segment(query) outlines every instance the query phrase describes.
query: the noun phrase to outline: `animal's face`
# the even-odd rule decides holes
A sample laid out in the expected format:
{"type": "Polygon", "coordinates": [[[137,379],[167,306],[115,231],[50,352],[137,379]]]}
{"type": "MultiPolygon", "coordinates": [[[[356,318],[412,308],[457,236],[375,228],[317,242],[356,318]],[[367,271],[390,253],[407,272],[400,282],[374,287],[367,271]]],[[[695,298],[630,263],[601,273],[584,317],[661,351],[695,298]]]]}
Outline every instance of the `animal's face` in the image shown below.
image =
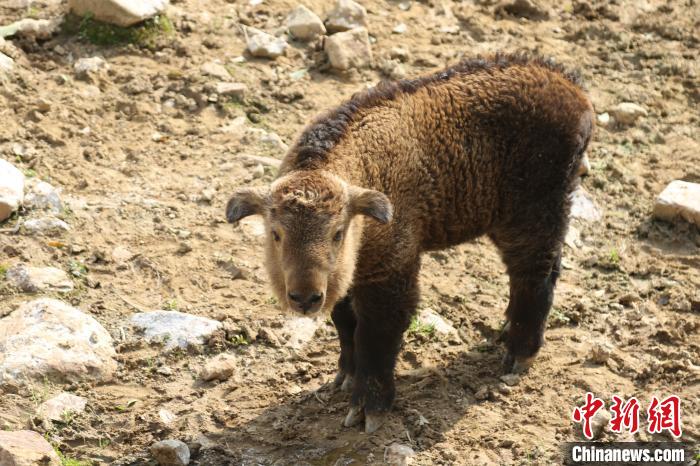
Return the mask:
{"type": "Polygon", "coordinates": [[[226,214],[229,222],[233,223],[248,215],[259,214],[264,217],[266,230],[266,264],[273,289],[279,300],[291,309],[308,315],[323,309],[329,309],[346,294],[352,282],[357,252],[361,241],[362,220],[361,213],[383,223],[390,222],[392,215],[392,206],[387,197],[379,192],[350,185],[330,173],[317,171],[291,173],[275,181],[270,188],[247,188],[238,190],[228,202],[226,214]]]}

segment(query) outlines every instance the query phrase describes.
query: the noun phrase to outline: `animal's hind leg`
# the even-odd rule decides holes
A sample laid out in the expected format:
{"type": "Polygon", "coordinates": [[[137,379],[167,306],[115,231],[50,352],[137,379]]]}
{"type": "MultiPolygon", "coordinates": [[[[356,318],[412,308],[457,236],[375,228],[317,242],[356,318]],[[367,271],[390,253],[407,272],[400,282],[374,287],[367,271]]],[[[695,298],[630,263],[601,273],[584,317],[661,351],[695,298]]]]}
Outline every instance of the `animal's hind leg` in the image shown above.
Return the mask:
{"type": "Polygon", "coordinates": [[[357,323],[352,307],[351,298],[347,295],[343,300],[339,301],[334,307],[331,313],[331,317],[336,327],[339,336],[340,344],[339,370],[334,381],[334,385],[344,391],[348,392],[352,391],[353,379],[355,371],[354,354],[354,334],[357,323]]]}

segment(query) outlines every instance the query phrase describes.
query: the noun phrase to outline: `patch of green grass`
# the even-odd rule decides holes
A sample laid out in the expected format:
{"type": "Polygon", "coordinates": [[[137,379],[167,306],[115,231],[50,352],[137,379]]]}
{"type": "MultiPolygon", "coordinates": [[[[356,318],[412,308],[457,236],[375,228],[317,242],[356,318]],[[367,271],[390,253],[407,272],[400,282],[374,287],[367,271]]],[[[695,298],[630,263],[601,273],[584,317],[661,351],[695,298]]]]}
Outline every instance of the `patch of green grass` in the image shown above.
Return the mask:
{"type": "Polygon", "coordinates": [[[549,325],[554,327],[567,325],[571,323],[571,318],[559,309],[555,307],[553,307],[550,312],[548,319],[549,321],[549,325]]]}
{"type": "Polygon", "coordinates": [[[432,324],[426,324],[419,320],[417,316],[414,316],[410,324],[408,331],[408,335],[424,335],[432,338],[435,334],[435,326],[432,324]]]}
{"type": "Polygon", "coordinates": [[[73,458],[68,457],[63,454],[58,447],[54,443],[53,447],[59,458],[61,462],[61,466],[92,466],[94,462],[80,460],[73,458]]]}
{"type": "Polygon", "coordinates": [[[154,49],[163,39],[169,39],[174,35],[175,29],[169,18],[163,15],[158,15],[134,26],[128,27],[121,27],[96,20],[89,14],[81,18],[75,15],[67,15],[63,24],[63,30],[66,34],[74,35],[95,45],[108,46],[131,44],[154,49]]]}
{"type": "Polygon", "coordinates": [[[83,278],[87,275],[88,271],[87,267],[81,262],[73,260],[69,264],[69,270],[72,275],[77,278],[83,278]]]}
{"type": "Polygon", "coordinates": [[[4,279],[8,269],[8,267],[6,264],[0,263],[0,279],[4,279]]]}
{"type": "Polygon", "coordinates": [[[178,305],[177,300],[173,298],[173,299],[170,300],[165,302],[164,306],[163,306],[165,310],[173,311],[177,311],[178,309],[178,305]]]}
{"type": "Polygon", "coordinates": [[[613,248],[610,252],[609,259],[612,264],[617,264],[620,262],[620,258],[619,254],[617,250],[613,248]]]}
{"type": "Polygon", "coordinates": [[[40,10],[37,8],[30,5],[27,8],[25,15],[26,18],[37,19],[39,18],[40,14],[40,10]]]}
{"type": "Polygon", "coordinates": [[[25,177],[32,178],[37,176],[37,175],[36,171],[30,168],[28,168],[23,170],[25,177]]]}
{"type": "Polygon", "coordinates": [[[231,340],[231,343],[235,346],[245,346],[250,344],[244,335],[240,334],[237,334],[239,335],[235,335],[231,340]]]}

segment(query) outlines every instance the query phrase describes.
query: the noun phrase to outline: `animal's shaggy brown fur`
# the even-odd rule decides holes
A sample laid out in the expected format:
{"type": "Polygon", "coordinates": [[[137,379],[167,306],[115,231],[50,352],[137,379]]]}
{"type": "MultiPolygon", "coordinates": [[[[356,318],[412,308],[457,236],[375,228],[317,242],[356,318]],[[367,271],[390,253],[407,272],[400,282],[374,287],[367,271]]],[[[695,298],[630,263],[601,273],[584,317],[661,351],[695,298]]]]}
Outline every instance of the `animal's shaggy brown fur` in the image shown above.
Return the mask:
{"type": "Polygon", "coordinates": [[[268,192],[246,191],[233,196],[226,211],[230,222],[255,212],[264,215],[270,234],[267,245],[268,268],[279,297],[301,312],[334,305],[332,314],[341,342],[339,382],[352,389],[352,407],[345,424],[359,422],[364,407],[367,431],[374,430],[394,399],[393,371],[400,344],[418,301],[417,277],[421,252],[453,246],[486,233],[499,248],[509,273],[511,298],[506,314],[509,321],[505,365],[509,371],[526,365],[540,348],[546,316],[551,305],[570,208],[569,196],[576,180],[576,172],[593,130],[593,110],[576,77],[549,61],[520,55],[496,55],[462,62],[436,74],[418,79],[383,84],[359,93],[339,107],[321,116],[305,130],[284,160],[278,178],[268,192]]]}

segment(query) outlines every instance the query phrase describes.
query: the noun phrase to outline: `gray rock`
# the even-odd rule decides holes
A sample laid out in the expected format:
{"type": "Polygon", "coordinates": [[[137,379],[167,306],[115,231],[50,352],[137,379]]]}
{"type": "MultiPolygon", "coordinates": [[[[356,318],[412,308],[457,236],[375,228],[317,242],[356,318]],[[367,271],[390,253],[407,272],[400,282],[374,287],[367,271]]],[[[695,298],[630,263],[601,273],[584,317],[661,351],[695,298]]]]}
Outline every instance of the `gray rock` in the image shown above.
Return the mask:
{"type": "Polygon", "coordinates": [[[66,416],[72,414],[78,414],[83,413],[87,404],[87,399],[68,393],[64,392],[42,403],[38,408],[37,413],[40,417],[53,421],[64,421],[66,416]]]}
{"type": "Polygon", "coordinates": [[[74,13],[81,16],[91,13],[96,20],[125,27],[141,22],[163,12],[170,2],[167,0],[68,0],[69,9],[74,13]]]}
{"type": "Polygon", "coordinates": [[[96,56],[88,58],[82,58],[76,61],[73,66],[76,76],[81,77],[87,76],[88,74],[96,72],[102,69],[108,68],[108,64],[103,58],[96,56]]]}
{"type": "Polygon", "coordinates": [[[677,180],[673,180],[661,193],[656,200],[654,207],[653,213],[656,218],[671,221],[678,217],[680,217],[691,223],[700,226],[700,184],[677,180]]]}
{"type": "Polygon", "coordinates": [[[56,235],[70,230],[69,224],[57,218],[50,216],[35,219],[30,219],[25,221],[22,225],[23,228],[26,233],[32,235],[56,235]]]}
{"type": "Polygon", "coordinates": [[[580,187],[571,194],[571,200],[572,204],[571,209],[571,217],[594,222],[598,221],[602,218],[602,214],[589,195],[582,187],[580,187]]]}
{"type": "Polygon", "coordinates": [[[219,380],[222,381],[228,380],[234,373],[236,368],[236,359],[234,355],[222,353],[213,358],[206,363],[202,369],[200,375],[201,379],[205,381],[219,380]]]}
{"type": "Polygon", "coordinates": [[[73,290],[73,283],[65,271],[54,267],[32,267],[25,264],[19,264],[9,269],[6,274],[7,280],[22,291],[27,292],[43,292],[47,291],[68,292],[73,290]]]}
{"type": "Polygon", "coordinates": [[[288,45],[285,39],[276,37],[261,30],[251,27],[244,26],[244,33],[246,37],[247,49],[252,56],[257,57],[269,58],[273,59],[283,55],[288,45]]]}
{"type": "Polygon", "coordinates": [[[246,91],[247,93],[247,86],[242,83],[221,82],[216,84],[216,93],[220,95],[226,96],[230,96],[234,97],[239,100],[242,100],[245,96],[246,91]]]}
{"type": "Polygon", "coordinates": [[[628,102],[623,102],[608,110],[608,112],[614,119],[617,123],[624,125],[631,125],[635,123],[637,119],[643,116],[647,116],[647,111],[642,107],[634,103],[628,102]]]}
{"type": "Polygon", "coordinates": [[[365,8],[361,5],[351,0],[338,0],[333,9],[328,14],[325,24],[327,30],[331,33],[341,32],[346,31],[360,27],[367,27],[367,13],[365,8]]]}
{"type": "Polygon", "coordinates": [[[309,9],[303,5],[299,5],[288,14],[287,21],[287,27],[289,31],[295,38],[306,41],[311,40],[326,33],[326,29],[323,23],[319,17],[309,9]]]}
{"type": "Polygon", "coordinates": [[[186,444],[178,440],[173,440],[171,439],[158,442],[151,446],[151,454],[160,466],[185,466],[189,464],[190,460],[190,451],[186,444]]]}
{"type": "Polygon", "coordinates": [[[502,381],[508,386],[514,386],[518,384],[520,380],[520,376],[516,374],[505,374],[500,377],[501,381],[502,381]]]}
{"type": "Polygon", "coordinates": [[[25,178],[22,172],[10,163],[0,158],[0,222],[10,217],[15,210],[22,204],[24,197],[25,178]]]}
{"type": "Polygon", "coordinates": [[[5,318],[0,319],[0,382],[9,381],[23,384],[29,379],[42,380],[46,378],[67,381],[89,380],[98,381],[109,380],[116,369],[115,352],[110,335],[94,318],[58,300],[46,298],[41,298],[24,304],[5,318]]]}
{"type": "Polygon", "coordinates": [[[496,12],[504,13],[518,17],[534,20],[547,20],[550,16],[549,12],[535,0],[514,0],[502,4],[496,8],[496,12]]]}
{"type": "Polygon", "coordinates": [[[27,183],[26,191],[24,202],[25,207],[35,209],[47,210],[55,214],[61,213],[63,207],[60,196],[60,191],[48,183],[37,179],[30,179],[27,183]]]}
{"type": "Polygon", "coordinates": [[[163,343],[165,349],[169,350],[204,344],[207,338],[222,326],[220,322],[210,319],[176,311],[153,311],[155,312],[139,313],[133,315],[131,322],[136,328],[142,330],[147,341],[163,343]]]}
{"type": "Polygon", "coordinates": [[[393,443],[386,448],[384,454],[384,462],[389,465],[396,466],[406,466],[411,464],[413,455],[415,457],[415,451],[409,446],[396,443],[393,443]]]}
{"type": "Polygon", "coordinates": [[[0,431],[0,465],[5,466],[61,466],[62,463],[58,455],[48,441],[38,433],[26,430],[24,431],[0,431]]]}
{"type": "Polygon", "coordinates": [[[483,385],[485,386],[482,386],[476,391],[474,396],[476,400],[483,401],[489,398],[489,391],[488,386],[483,385]]]}
{"type": "Polygon", "coordinates": [[[324,48],[332,67],[339,70],[347,70],[351,68],[360,68],[368,66],[372,63],[372,54],[367,30],[363,27],[359,27],[348,31],[335,34],[331,36],[325,41],[324,48]]]}
{"type": "Polygon", "coordinates": [[[201,74],[214,77],[224,80],[230,79],[230,74],[226,68],[220,63],[213,61],[205,64],[200,68],[201,74]]]}

